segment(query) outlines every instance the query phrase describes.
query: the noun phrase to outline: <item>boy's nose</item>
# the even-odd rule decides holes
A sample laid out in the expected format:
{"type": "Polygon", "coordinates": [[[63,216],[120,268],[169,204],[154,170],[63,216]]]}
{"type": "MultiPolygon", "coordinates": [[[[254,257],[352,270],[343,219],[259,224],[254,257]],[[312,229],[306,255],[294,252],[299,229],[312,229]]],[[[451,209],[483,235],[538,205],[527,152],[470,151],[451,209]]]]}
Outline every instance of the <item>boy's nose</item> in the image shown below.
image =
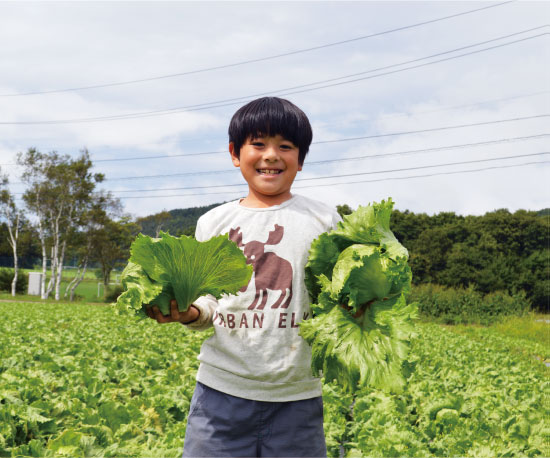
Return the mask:
{"type": "Polygon", "coordinates": [[[265,149],[264,154],[264,159],[269,160],[278,160],[279,156],[278,153],[277,148],[272,146],[269,146],[265,149]]]}

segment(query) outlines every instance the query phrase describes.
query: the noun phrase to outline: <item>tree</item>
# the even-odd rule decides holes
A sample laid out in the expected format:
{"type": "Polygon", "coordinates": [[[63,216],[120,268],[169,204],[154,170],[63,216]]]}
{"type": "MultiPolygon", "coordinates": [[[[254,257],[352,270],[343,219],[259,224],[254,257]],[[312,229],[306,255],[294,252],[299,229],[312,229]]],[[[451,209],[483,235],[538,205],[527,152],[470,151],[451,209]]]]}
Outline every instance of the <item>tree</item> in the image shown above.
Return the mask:
{"type": "Polygon", "coordinates": [[[8,240],[13,252],[14,275],[11,286],[11,292],[12,296],[16,296],[16,287],[18,276],[19,265],[18,264],[18,256],[17,251],[20,228],[22,221],[21,215],[19,210],[15,203],[13,196],[9,191],[8,186],[8,177],[5,175],[0,177],[0,211],[7,225],[9,236],[8,240]]]}
{"type": "Polygon", "coordinates": [[[78,269],[71,282],[67,285],[64,296],[65,297],[69,296],[70,301],[74,301],[75,290],[82,281],[87,270],[88,264],[93,256],[94,244],[94,239],[97,238],[97,232],[102,231],[105,220],[114,215],[119,215],[121,211],[121,205],[119,200],[112,197],[111,193],[99,192],[93,194],[90,209],[81,215],[80,224],[81,230],[72,232],[71,238],[68,244],[73,247],[78,257],[78,269]]]}
{"type": "Polygon", "coordinates": [[[72,233],[80,223],[83,215],[89,208],[91,204],[91,196],[96,184],[103,180],[103,175],[90,173],[92,163],[87,150],[82,150],[80,156],[74,159],[67,155],[60,156],[56,151],[44,154],[31,147],[25,154],[19,154],[17,163],[25,168],[21,179],[28,184],[28,188],[23,197],[29,210],[37,216],[42,249],[43,267],[43,281],[41,287],[42,298],[46,299],[55,287],[55,300],[60,299],[60,286],[67,243],[72,233]],[[48,244],[50,249],[51,271],[50,280],[46,288],[47,254],[48,244]]]}
{"type": "Polygon", "coordinates": [[[138,233],[140,226],[136,223],[131,221],[130,216],[124,216],[118,220],[113,220],[106,214],[100,226],[93,233],[92,239],[93,253],[93,260],[100,263],[104,288],[104,297],[106,297],[111,273],[114,268],[125,263],[129,256],[129,249],[132,241],[138,233]]]}

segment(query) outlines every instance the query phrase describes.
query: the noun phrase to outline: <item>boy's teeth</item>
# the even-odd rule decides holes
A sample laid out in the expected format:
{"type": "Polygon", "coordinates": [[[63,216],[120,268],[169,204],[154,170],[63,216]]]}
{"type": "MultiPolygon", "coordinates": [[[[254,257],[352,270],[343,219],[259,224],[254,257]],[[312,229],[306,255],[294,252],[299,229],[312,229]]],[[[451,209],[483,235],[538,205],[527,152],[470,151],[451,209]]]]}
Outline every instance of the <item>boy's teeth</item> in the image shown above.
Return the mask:
{"type": "Polygon", "coordinates": [[[264,169],[259,169],[259,172],[265,174],[276,174],[280,173],[280,170],[264,169]]]}

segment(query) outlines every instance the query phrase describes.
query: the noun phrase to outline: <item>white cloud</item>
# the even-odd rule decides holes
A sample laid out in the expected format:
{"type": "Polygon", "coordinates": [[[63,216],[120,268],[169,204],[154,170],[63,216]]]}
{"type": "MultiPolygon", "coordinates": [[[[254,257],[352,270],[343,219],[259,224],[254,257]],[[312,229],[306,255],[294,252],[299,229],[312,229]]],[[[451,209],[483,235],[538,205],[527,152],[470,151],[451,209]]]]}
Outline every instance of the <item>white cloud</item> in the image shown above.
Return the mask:
{"type": "MultiPolygon", "coordinates": [[[[373,33],[489,5],[485,2],[425,2],[165,2],[0,3],[0,40],[11,45],[0,49],[0,94],[75,87],[153,77],[264,57],[373,33]]],[[[542,2],[515,2],[501,6],[420,27],[281,58],[179,77],[105,88],[22,97],[0,97],[0,122],[57,119],[72,119],[165,109],[239,97],[370,70],[542,25],[549,18],[550,6],[542,2]]],[[[314,141],[406,131],[530,115],[548,111],[549,94],[448,110],[449,107],[549,90],[548,39],[544,37],[433,65],[348,84],[286,96],[307,111],[315,128],[314,141]]],[[[242,181],[237,173],[199,174],[233,168],[226,154],[183,157],[179,154],[226,150],[228,121],[239,105],[140,119],[92,123],[43,125],[0,125],[0,162],[12,163],[16,153],[31,146],[73,154],[85,146],[98,159],[172,155],[168,159],[96,162],[96,169],[112,179],[104,183],[106,189],[133,190],[156,188],[211,186],[242,181]],[[116,180],[116,177],[155,175],[168,175],[165,179],[116,180]],[[195,176],[168,177],[175,173],[191,173],[195,176]]],[[[398,208],[424,212],[451,211],[479,214],[500,207],[537,209],[548,205],[548,166],[537,165],[461,174],[302,189],[298,192],[334,204],[348,203],[353,206],[392,196],[398,208]]],[[[419,149],[545,132],[548,118],[535,120],[312,146],[309,161],[419,149]]],[[[548,151],[548,139],[456,150],[322,165],[305,167],[299,178],[366,172],[548,151]]],[[[192,196],[124,200],[126,210],[138,216],[164,209],[203,205],[233,199],[239,194],[211,194],[220,188],[160,192],[155,194],[198,194],[192,196]]],[[[295,183],[297,188],[306,184],[369,180],[527,162],[518,160],[295,183]]],[[[15,167],[3,166],[12,181],[18,181],[15,167]]]]}

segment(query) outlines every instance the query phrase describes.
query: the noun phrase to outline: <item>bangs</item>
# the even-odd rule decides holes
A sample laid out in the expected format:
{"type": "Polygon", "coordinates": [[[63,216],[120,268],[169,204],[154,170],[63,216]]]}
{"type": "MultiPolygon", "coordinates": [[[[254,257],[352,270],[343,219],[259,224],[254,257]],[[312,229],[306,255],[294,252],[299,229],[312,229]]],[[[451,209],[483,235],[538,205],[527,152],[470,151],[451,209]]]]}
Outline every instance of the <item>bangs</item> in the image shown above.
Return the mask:
{"type": "Polygon", "coordinates": [[[279,135],[290,141],[300,149],[300,163],[302,163],[308,151],[312,138],[311,126],[305,113],[289,101],[275,97],[265,97],[253,101],[242,107],[236,112],[231,121],[229,128],[229,140],[234,143],[237,153],[249,137],[254,138],[279,135]]]}

